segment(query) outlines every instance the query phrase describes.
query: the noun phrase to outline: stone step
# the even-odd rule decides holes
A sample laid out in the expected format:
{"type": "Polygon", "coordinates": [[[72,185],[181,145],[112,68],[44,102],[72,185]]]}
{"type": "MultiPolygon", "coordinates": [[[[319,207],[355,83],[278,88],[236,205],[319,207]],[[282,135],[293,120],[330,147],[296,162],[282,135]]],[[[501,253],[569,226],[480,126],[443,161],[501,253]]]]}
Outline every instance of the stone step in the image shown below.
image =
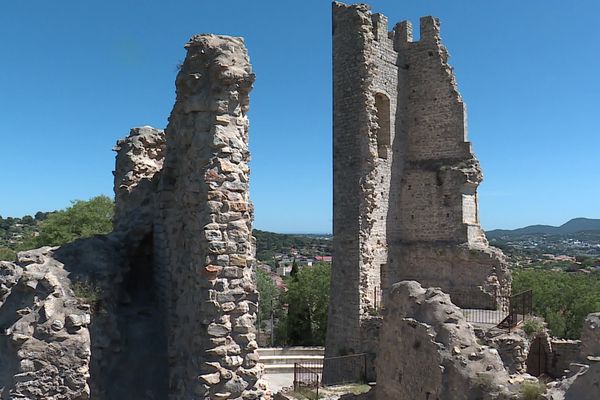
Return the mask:
{"type": "Polygon", "coordinates": [[[280,348],[259,348],[258,350],[260,357],[267,356],[273,356],[280,355],[284,356],[291,355],[324,355],[324,347],[288,347],[284,348],[278,347],[280,348]]]}
{"type": "Polygon", "coordinates": [[[260,362],[266,365],[281,364],[290,364],[299,363],[309,365],[316,363],[321,363],[323,359],[323,355],[264,355],[266,356],[260,355],[260,362]]]}
{"type": "MultiPolygon", "coordinates": [[[[265,365],[265,374],[293,374],[294,370],[294,364],[273,364],[269,365],[265,365]]],[[[322,372],[321,368],[315,368],[314,371],[320,374],[322,372]]]]}

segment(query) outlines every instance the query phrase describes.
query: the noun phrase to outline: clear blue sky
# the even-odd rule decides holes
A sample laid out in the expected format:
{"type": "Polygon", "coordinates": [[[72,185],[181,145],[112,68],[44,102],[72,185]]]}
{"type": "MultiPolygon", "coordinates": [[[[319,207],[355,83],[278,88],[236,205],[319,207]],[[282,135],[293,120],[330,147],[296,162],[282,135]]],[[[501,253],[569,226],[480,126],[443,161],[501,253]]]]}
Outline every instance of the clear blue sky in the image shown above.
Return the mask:
{"type": "MultiPolygon", "coordinates": [[[[5,0],[0,2],[0,215],[7,217],[66,207],[72,199],[86,199],[98,194],[112,194],[113,144],[134,126],[149,125],[164,127],[173,104],[176,66],[185,56],[183,45],[192,34],[207,32],[244,36],[257,77],[251,100],[252,197],[256,208],[255,228],[281,232],[331,232],[331,49],[330,2],[326,0],[299,1],[197,0],[160,1],[124,0],[83,1],[5,0]]],[[[595,0],[506,0],[500,1],[382,0],[371,1],[374,11],[386,14],[391,23],[408,18],[416,23],[420,15],[435,15],[442,19],[442,34],[456,71],[459,87],[469,109],[469,135],[484,170],[485,180],[480,189],[481,220],[484,228],[512,228],[536,223],[559,224],[578,216],[600,218],[600,127],[600,32],[597,27],[600,3],[595,0]]]]}

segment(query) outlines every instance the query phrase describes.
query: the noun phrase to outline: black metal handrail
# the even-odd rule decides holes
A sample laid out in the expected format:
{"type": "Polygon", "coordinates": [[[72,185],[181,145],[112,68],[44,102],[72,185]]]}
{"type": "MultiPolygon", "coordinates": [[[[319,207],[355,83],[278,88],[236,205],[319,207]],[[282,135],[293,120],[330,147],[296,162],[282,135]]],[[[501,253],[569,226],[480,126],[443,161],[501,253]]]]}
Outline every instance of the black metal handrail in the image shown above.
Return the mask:
{"type": "Polygon", "coordinates": [[[516,326],[521,322],[525,320],[526,317],[532,314],[533,302],[533,294],[532,290],[527,290],[512,296],[511,295],[509,307],[509,315],[497,326],[505,328],[512,328],[516,326]]]}
{"type": "MultiPolygon", "coordinates": [[[[511,296],[495,296],[493,306],[487,309],[483,309],[463,308],[463,312],[468,322],[473,323],[496,326],[501,328],[510,329],[516,326],[525,319],[526,316],[532,314],[532,308],[533,296],[531,290],[527,290],[511,296]]],[[[463,296],[468,296],[468,294],[453,293],[452,298],[457,300],[459,303],[463,296]]]]}
{"type": "Polygon", "coordinates": [[[297,391],[303,388],[316,388],[316,399],[320,398],[319,397],[319,387],[321,383],[320,379],[320,375],[317,369],[316,371],[314,366],[308,367],[304,366],[299,363],[294,363],[294,390],[297,391]]]}
{"type": "Polygon", "coordinates": [[[368,369],[369,353],[350,354],[349,355],[325,358],[323,361],[324,369],[324,374],[322,381],[324,385],[335,385],[353,383],[368,383],[368,369]]]}

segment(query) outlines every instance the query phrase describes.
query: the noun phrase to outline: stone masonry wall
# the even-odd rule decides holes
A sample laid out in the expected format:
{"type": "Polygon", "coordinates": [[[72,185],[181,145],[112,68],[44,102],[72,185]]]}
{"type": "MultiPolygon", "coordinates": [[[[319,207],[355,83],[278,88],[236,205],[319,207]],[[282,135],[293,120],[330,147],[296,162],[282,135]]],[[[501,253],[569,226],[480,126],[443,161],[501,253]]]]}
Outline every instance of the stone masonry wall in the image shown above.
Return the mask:
{"type": "Polygon", "coordinates": [[[392,163],[396,155],[393,151],[392,146],[395,136],[397,98],[398,94],[398,69],[396,65],[397,54],[393,49],[393,42],[388,33],[388,22],[386,17],[380,14],[373,14],[371,20],[373,37],[370,43],[369,52],[373,64],[371,86],[368,91],[375,96],[375,118],[377,125],[370,135],[374,136],[376,148],[372,147],[369,153],[370,162],[374,164],[375,172],[368,181],[372,196],[368,205],[363,211],[373,222],[370,230],[362,229],[364,247],[372,251],[372,258],[362,257],[361,306],[361,312],[363,316],[370,313],[373,309],[381,307],[382,272],[385,276],[388,254],[387,245],[387,231],[386,227],[392,163]]]}
{"type": "Polygon", "coordinates": [[[387,261],[386,230],[387,202],[389,194],[390,169],[394,155],[391,146],[394,135],[397,83],[396,55],[387,31],[387,19],[380,14],[370,15],[366,6],[347,7],[339,3],[334,3],[334,45],[337,50],[333,53],[334,83],[334,237],[334,253],[345,255],[334,259],[332,292],[340,294],[346,301],[331,304],[329,315],[330,326],[352,326],[348,329],[328,329],[329,343],[339,343],[326,349],[328,356],[354,352],[361,347],[360,337],[355,334],[360,328],[360,320],[366,318],[380,305],[381,289],[381,273],[387,261]],[[358,288],[345,285],[348,281],[358,282],[358,288]]]}
{"type": "Polygon", "coordinates": [[[388,233],[389,275],[393,281],[416,280],[427,286],[440,287],[451,295],[457,305],[472,308],[495,307],[497,296],[510,290],[510,277],[501,252],[490,247],[480,226],[477,199],[477,187],[482,179],[481,168],[467,140],[465,105],[457,89],[452,69],[448,64],[448,52],[441,42],[439,21],[432,17],[422,17],[420,23],[420,40],[413,43],[410,22],[397,25],[395,43],[407,71],[407,84],[401,92],[406,115],[404,128],[405,158],[403,163],[394,164],[392,174],[401,176],[402,183],[398,188],[398,197],[393,199],[390,208],[396,209],[392,223],[396,228],[393,233],[388,233]]]}
{"type": "Polygon", "coordinates": [[[582,340],[569,340],[553,338],[550,342],[551,350],[552,350],[546,361],[546,371],[549,376],[556,378],[560,378],[566,375],[566,371],[571,369],[571,363],[579,361],[585,361],[580,358],[582,340]]]}
{"type": "Polygon", "coordinates": [[[550,383],[547,398],[551,400],[596,400],[600,391],[600,313],[592,313],[587,316],[583,324],[581,342],[569,341],[569,343],[553,343],[553,352],[560,352],[557,368],[563,366],[563,370],[556,371],[556,377],[566,376],[563,380],[550,383]],[[568,373],[565,371],[568,363],[568,373]],[[578,349],[580,354],[575,355],[578,349]],[[558,349],[554,348],[558,344],[558,349]]]}
{"type": "Polygon", "coordinates": [[[333,2],[333,106],[334,228],[332,284],[326,353],[328,357],[361,352],[361,327],[377,306],[386,304],[386,294],[394,283],[404,280],[416,280],[427,286],[440,287],[451,295],[456,305],[472,308],[495,307],[498,295],[510,292],[510,276],[500,251],[490,247],[479,225],[477,187],[482,179],[481,169],[467,139],[465,106],[457,89],[452,69],[448,64],[448,52],[441,43],[438,20],[432,17],[421,18],[419,41],[412,41],[412,25],[408,22],[399,23],[388,33],[386,16],[371,13],[367,4],[351,5],[333,2]]]}
{"type": "Polygon", "coordinates": [[[114,149],[117,153],[115,164],[114,179],[115,205],[115,214],[113,220],[114,230],[127,233],[129,241],[139,241],[146,235],[151,233],[155,217],[155,197],[157,180],[163,165],[165,145],[164,131],[146,126],[131,129],[130,134],[125,138],[118,141],[114,149]]]}
{"type": "MultiPolygon", "coordinates": [[[[403,51],[408,73],[408,84],[402,95],[407,97],[407,158],[404,173],[405,182],[401,192],[401,238],[406,241],[445,240],[463,242],[465,229],[463,218],[462,189],[458,184],[476,186],[482,178],[479,166],[470,150],[470,143],[466,142],[465,115],[464,105],[456,87],[451,69],[447,63],[448,54],[439,37],[439,23],[432,17],[421,18],[421,39],[417,42],[412,42],[410,33],[406,33],[406,40],[397,40],[397,46],[403,51]]],[[[410,22],[402,25],[403,29],[410,30],[410,22]]]]}
{"type": "Polygon", "coordinates": [[[334,3],[333,26],[334,31],[333,39],[336,50],[333,54],[334,83],[333,88],[334,107],[333,124],[333,160],[334,216],[333,230],[334,236],[333,253],[345,256],[334,258],[331,283],[331,291],[345,301],[330,302],[328,322],[329,326],[327,341],[331,345],[326,348],[326,356],[330,357],[342,353],[354,353],[360,348],[360,336],[355,333],[360,329],[361,301],[361,292],[356,289],[369,279],[360,275],[364,270],[355,266],[364,264],[363,259],[372,257],[372,252],[362,253],[365,249],[363,226],[366,222],[363,217],[366,197],[365,177],[374,172],[372,162],[368,162],[371,137],[375,127],[374,97],[369,90],[371,83],[371,72],[374,67],[371,54],[367,53],[367,44],[373,41],[371,19],[362,12],[363,6],[356,6],[357,11],[334,3]],[[357,285],[347,285],[354,281],[357,285]]]}
{"type": "Polygon", "coordinates": [[[167,317],[170,379],[170,399],[253,399],[263,395],[256,388],[263,369],[258,359],[254,330],[258,296],[254,282],[251,228],[253,213],[248,191],[248,97],[254,78],[242,38],[197,34],[186,44],[187,56],[177,77],[177,99],[166,130],[167,148],[159,189],[159,214],[155,226],[156,255],[167,317]]]}

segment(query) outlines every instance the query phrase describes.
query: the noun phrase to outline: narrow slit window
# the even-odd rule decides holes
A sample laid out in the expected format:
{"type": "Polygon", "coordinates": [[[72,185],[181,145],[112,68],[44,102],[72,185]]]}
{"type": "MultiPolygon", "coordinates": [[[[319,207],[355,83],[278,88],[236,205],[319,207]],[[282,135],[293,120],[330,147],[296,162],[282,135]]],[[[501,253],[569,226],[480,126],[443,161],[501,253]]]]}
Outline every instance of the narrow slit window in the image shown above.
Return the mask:
{"type": "Polygon", "coordinates": [[[377,121],[379,127],[377,133],[378,156],[381,158],[388,158],[388,153],[391,144],[390,111],[390,105],[389,98],[385,95],[381,93],[375,93],[375,102],[377,121]]]}

